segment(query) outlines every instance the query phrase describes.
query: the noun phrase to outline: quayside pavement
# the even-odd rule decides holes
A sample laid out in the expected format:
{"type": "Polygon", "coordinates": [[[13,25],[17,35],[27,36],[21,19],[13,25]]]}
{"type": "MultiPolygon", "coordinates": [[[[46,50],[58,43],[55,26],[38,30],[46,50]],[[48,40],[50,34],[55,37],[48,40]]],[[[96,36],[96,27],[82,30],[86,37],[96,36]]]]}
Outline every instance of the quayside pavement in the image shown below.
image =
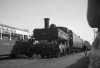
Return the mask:
{"type": "Polygon", "coordinates": [[[42,59],[39,57],[37,58],[33,56],[32,58],[29,58],[21,57],[22,58],[18,57],[20,58],[8,59],[4,59],[0,60],[0,68],[88,68],[89,62],[89,57],[88,56],[84,56],[86,55],[82,52],[83,53],[77,53],[68,55],[58,58],[52,58],[46,59],[42,59]]]}
{"type": "Polygon", "coordinates": [[[76,63],[70,65],[64,68],[88,68],[90,62],[88,54],[87,56],[83,56],[79,59],[76,61],[78,62],[74,62],[76,63]]]}

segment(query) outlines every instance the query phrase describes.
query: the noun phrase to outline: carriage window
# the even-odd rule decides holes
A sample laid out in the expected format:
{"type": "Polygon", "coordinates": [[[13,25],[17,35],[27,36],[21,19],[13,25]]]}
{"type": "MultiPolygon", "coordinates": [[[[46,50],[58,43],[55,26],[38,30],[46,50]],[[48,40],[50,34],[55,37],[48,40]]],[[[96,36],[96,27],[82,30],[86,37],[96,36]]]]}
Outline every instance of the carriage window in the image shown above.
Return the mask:
{"type": "Polygon", "coordinates": [[[11,29],[11,40],[17,40],[17,38],[16,29],[11,29]]]}
{"type": "Polygon", "coordinates": [[[18,35],[18,39],[19,41],[23,41],[23,35],[19,34],[18,35]]]}
{"type": "Polygon", "coordinates": [[[11,28],[7,28],[8,31],[11,32],[11,28]]]}
{"type": "Polygon", "coordinates": [[[11,40],[14,40],[14,32],[13,34],[11,29],[11,40]]]}
{"type": "Polygon", "coordinates": [[[2,32],[2,38],[5,39],[10,39],[10,33],[6,32],[2,32]]]}
{"type": "Polygon", "coordinates": [[[8,27],[3,27],[2,34],[2,38],[5,39],[10,39],[10,33],[7,28],[8,27]]]}
{"type": "Polygon", "coordinates": [[[26,35],[24,35],[24,40],[28,40],[28,36],[26,35]]]}
{"type": "Polygon", "coordinates": [[[18,40],[16,39],[18,38],[16,33],[14,33],[14,40],[18,40]]]}

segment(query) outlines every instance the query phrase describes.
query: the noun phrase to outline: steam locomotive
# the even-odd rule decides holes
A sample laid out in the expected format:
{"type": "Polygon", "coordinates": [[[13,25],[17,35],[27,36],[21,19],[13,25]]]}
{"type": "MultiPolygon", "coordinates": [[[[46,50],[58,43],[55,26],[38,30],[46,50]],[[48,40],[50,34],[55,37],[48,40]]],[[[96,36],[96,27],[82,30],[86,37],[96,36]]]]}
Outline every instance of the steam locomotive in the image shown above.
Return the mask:
{"type": "Polygon", "coordinates": [[[45,26],[44,28],[40,28],[40,29],[38,28],[33,30],[34,37],[37,41],[38,39],[38,43],[34,44],[34,48],[33,46],[34,53],[40,55],[42,58],[47,57],[56,57],[65,56],[67,54],[71,53],[78,52],[82,51],[82,49],[84,45],[84,41],[71,30],[65,27],[58,27],[54,24],[51,24],[49,28],[49,20],[50,20],[49,18],[45,18],[44,20],[45,26]]]}

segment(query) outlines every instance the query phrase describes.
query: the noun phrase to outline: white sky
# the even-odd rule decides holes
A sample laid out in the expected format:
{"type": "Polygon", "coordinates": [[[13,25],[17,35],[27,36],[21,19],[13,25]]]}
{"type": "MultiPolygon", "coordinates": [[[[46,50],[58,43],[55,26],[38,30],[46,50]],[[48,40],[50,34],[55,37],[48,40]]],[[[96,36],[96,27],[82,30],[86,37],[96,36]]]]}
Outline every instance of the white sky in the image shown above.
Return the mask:
{"type": "Polygon", "coordinates": [[[34,28],[43,28],[44,26],[44,21],[43,19],[48,17],[49,19],[50,17],[50,24],[54,23],[55,24],[58,26],[62,26],[66,27],[70,29],[84,40],[86,40],[90,42],[91,44],[93,41],[94,36],[93,33],[93,29],[88,25],[87,18],[87,0],[0,0],[0,23],[8,25],[22,29],[29,29],[31,33],[32,32],[34,28]]]}

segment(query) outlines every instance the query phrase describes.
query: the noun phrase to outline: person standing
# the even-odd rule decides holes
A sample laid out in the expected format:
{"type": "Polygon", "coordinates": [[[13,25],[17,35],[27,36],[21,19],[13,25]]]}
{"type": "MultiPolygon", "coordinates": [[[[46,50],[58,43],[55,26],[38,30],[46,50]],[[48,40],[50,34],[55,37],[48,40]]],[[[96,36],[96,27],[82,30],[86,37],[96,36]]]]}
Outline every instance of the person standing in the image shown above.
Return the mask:
{"type": "Polygon", "coordinates": [[[90,26],[90,27],[94,28],[98,28],[97,36],[96,37],[92,44],[92,49],[90,53],[90,63],[88,68],[100,68],[100,0],[88,0],[88,6],[87,17],[88,23],[90,26]]]}
{"type": "Polygon", "coordinates": [[[87,54],[87,48],[84,44],[83,49],[86,56],[87,54]]]}

